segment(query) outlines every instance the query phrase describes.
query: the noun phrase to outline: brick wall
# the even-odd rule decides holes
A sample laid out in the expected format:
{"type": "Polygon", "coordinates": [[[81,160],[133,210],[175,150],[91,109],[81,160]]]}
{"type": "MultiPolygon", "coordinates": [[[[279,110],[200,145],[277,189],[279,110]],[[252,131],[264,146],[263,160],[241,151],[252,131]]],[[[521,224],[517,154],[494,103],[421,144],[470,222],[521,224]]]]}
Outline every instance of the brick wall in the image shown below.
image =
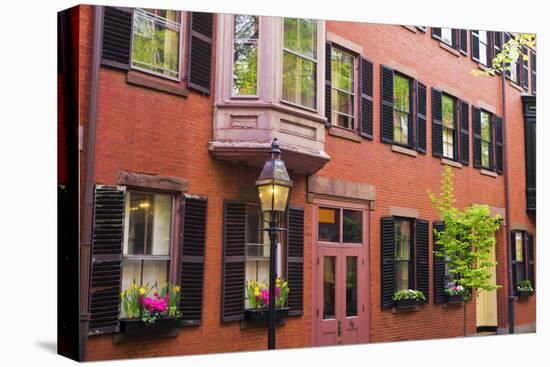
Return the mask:
{"type": "MultiPolygon", "coordinates": [[[[240,330],[238,323],[220,325],[220,313],[223,200],[238,198],[240,187],[252,184],[259,170],[213,159],[208,150],[208,143],[212,136],[213,99],[191,91],[186,98],[127,84],[125,72],[102,67],[99,76],[96,158],[94,182],[100,184],[115,184],[117,169],[179,177],[189,180],[189,193],[208,196],[208,221],[202,327],[182,329],[178,338],[157,341],[123,344],[113,344],[111,335],[89,337],[86,359],[90,360],[266,349],[266,329],[240,330]]],[[[429,202],[427,190],[438,192],[443,166],[440,159],[431,155],[431,98],[428,92],[427,154],[415,158],[392,152],[390,146],[379,141],[379,106],[380,64],[397,63],[416,70],[419,80],[429,88],[444,83],[458,90],[470,104],[478,105],[478,97],[496,108],[497,114],[502,115],[500,103],[500,82],[498,77],[474,78],[468,72],[476,66],[468,57],[458,57],[444,50],[428,34],[414,33],[400,26],[378,25],[338,22],[328,22],[327,29],[363,47],[365,56],[374,61],[374,78],[375,92],[374,113],[375,139],[358,143],[326,134],[325,149],[332,159],[318,174],[322,176],[376,185],[376,208],[371,214],[370,229],[370,340],[374,342],[459,336],[464,334],[463,308],[447,308],[433,304],[433,285],[430,281],[430,303],[417,312],[397,315],[380,309],[380,272],[379,229],[380,217],[389,215],[388,206],[396,206],[420,209],[420,217],[431,221],[439,219],[429,202]]],[[[312,252],[312,206],[306,203],[307,177],[295,175],[291,204],[305,206],[304,300],[304,316],[290,319],[277,333],[278,348],[311,346],[312,252]]],[[[523,151],[523,124],[519,92],[508,87],[509,143],[512,147],[511,178],[512,223],[525,223],[534,233],[534,223],[525,214],[523,151]]],[[[483,203],[504,208],[504,179],[485,176],[471,166],[454,170],[457,205],[461,208],[473,203],[483,203]]],[[[89,78],[93,25],[93,6],[80,6],[79,74],[80,90],[80,120],[86,140],[90,82],[89,78]]],[[[498,291],[498,322],[500,327],[506,327],[506,268],[507,256],[503,229],[498,234],[496,255],[499,262],[496,281],[504,287],[498,291]]],[[[535,321],[535,297],[517,307],[516,318],[518,323],[528,324],[535,321]]],[[[467,305],[467,334],[476,333],[475,303],[467,305]]],[[[81,172],[85,172],[85,154],[81,154],[81,172]]],[[[432,278],[433,259],[430,255],[430,279],[432,278]]]]}

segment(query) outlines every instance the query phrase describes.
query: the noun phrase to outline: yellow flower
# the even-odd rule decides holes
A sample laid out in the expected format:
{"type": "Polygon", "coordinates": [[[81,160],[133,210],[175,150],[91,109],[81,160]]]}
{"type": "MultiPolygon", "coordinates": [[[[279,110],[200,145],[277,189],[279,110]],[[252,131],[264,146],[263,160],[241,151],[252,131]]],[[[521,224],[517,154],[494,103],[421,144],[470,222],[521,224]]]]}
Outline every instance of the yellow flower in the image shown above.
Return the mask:
{"type": "Polygon", "coordinates": [[[124,298],[125,297],[125,293],[127,292],[123,291],[120,293],[121,298],[124,298]]]}
{"type": "Polygon", "coordinates": [[[139,288],[139,292],[141,296],[142,295],[145,293],[146,289],[144,287],[140,287],[142,288],[139,288]]]}
{"type": "Polygon", "coordinates": [[[254,294],[255,296],[259,296],[260,295],[260,291],[259,287],[255,287],[254,290],[254,294]]]}
{"type": "Polygon", "coordinates": [[[175,294],[176,293],[180,291],[180,287],[176,285],[176,286],[173,287],[172,290],[175,294]]]}

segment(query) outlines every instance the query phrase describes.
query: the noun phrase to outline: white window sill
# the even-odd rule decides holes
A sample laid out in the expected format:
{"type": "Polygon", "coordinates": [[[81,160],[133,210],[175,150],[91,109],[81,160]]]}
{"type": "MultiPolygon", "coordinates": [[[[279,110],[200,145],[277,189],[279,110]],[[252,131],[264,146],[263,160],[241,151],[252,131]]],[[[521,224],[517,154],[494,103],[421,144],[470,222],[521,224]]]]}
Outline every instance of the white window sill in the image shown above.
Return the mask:
{"type": "Polygon", "coordinates": [[[487,170],[482,168],[480,171],[481,174],[487,176],[495,178],[497,178],[497,174],[495,172],[487,170]]]}
{"type": "Polygon", "coordinates": [[[441,163],[442,165],[446,165],[450,166],[460,169],[464,166],[459,162],[455,161],[454,161],[450,159],[446,158],[441,158],[441,163]]]}
{"type": "Polygon", "coordinates": [[[460,57],[460,52],[457,50],[453,48],[447,44],[441,41],[440,43],[440,47],[445,50],[454,55],[457,57],[460,57]]]}
{"type": "Polygon", "coordinates": [[[392,151],[395,152],[417,158],[418,152],[412,149],[397,145],[392,145],[392,151]]]}

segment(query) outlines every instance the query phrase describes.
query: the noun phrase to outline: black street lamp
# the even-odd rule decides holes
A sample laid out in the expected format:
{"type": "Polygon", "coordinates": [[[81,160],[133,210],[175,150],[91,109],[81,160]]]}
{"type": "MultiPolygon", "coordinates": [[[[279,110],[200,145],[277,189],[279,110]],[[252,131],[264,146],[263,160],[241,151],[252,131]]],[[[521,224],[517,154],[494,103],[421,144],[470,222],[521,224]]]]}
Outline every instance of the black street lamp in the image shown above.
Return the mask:
{"type": "Polygon", "coordinates": [[[262,211],[264,215],[269,221],[269,228],[265,229],[269,234],[270,244],[269,285],[269,313],[268,336],[268,349],[275,349],[275,327],[276,321],[275,298],[276,268],[276,251],[278,232],[286,230],[279,227],[280,222],[280,218],[286,210],[292,186],[292,182],[290,178],[284,163],[281,159],[281,152],[278,141],[274,137],[271,147],[271,159],[266,161],[259,177],[256,181],[262,211]]]}

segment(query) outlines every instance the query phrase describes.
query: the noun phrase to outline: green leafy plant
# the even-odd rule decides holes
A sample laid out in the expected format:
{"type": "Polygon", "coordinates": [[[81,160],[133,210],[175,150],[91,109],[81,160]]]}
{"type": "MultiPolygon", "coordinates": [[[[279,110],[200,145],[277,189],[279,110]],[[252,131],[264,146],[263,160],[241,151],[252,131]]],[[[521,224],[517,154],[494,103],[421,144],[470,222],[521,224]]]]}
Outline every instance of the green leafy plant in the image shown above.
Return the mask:
{"type": "Polygon", "coordinates": [[[133,281],[129,288],[121,292],[120,296],[125,318],[132,319],[140,319],[146,323],[151,324],[160,318],[167,317],[180,317],[179,311],[177,310],[180,298],[180,288],[178,285],[166,284],[159,292],[157,283],[150,288],[148,284],[142,285],[138,285],[133,281]]]}
{"type": "MultiPolygon", "coordinates": [[[[269,284],[251,280],[252,281],[247,281],[246,288],[250,309],[261,309],[269,307],[269,284]]],[[[275,293],[275,307],[280,308],[285,307],[290,289],[288,287],[288,282],[280,278],[276,278],[275,293]]]]}
{"type": "Polygon", "coordinates": [[[528,61],[528,55],[523,53],[522,50],[523,46],[536,47],[536,35],[531,33],[515,33],[511,35],[510,40],[503,44],[500,52],[496,54],[492,61],[492,66],[484,70],[473,70],[469,73],[474,76],[486,76],[493,75],[497,72],[510,71],[511,67],[510,63],[516,63],[520,59],[528,61]]]}
{"type": "Polygon", "coordinates": [[[460,285],[454,285],[445,288],[445,294],[449,295],[450,296],[468,296],[469,294],[468,290],[462,286],[460,285]]]}
{"type": "Polygon", "coordinates": [[[517,290],[523,292],[532,292],[533,290],[532,284],[531,284],[530,280],[524,280],[520,281],[517,287],[517,290]]]}
{"type": "Polygon", "coordinates": [[[408,289],[403,289],[395,292],[394,293],[392,298],[394,301],[403,300],[410,300],[425,301],[425,296],[423,292],[418,290],[408,289]]]}

